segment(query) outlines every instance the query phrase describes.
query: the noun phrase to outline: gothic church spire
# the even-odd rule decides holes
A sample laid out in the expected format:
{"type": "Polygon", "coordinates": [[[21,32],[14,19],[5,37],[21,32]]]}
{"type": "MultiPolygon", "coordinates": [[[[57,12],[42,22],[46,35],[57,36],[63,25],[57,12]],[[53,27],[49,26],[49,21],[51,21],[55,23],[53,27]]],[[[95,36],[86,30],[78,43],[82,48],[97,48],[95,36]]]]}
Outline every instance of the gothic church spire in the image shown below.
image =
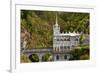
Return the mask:
{"type": "Polygon", "coordinates": [[[57,12],[56,14],[56,23],[55,21],[56,24],[54,25],[58,26],[58,21],[57,12]]]}

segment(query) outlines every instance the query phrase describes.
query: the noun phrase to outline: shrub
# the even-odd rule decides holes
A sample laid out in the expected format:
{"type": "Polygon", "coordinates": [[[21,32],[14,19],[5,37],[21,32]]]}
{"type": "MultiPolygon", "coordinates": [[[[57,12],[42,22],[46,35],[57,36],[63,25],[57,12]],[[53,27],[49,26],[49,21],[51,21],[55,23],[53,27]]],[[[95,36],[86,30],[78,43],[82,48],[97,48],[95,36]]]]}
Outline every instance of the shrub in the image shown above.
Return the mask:
{"type": "Polygon", "coordinates": [[[46,53],[42,58],[42,61],[52,61],[53,59],[51,54],[50,53],[46,53]]]}

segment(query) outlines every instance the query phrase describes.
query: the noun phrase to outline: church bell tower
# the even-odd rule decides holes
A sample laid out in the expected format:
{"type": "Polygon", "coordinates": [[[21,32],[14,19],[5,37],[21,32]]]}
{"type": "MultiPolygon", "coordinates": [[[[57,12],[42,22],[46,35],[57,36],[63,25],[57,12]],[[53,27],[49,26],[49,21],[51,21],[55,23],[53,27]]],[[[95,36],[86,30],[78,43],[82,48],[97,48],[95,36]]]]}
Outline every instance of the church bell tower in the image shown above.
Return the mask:
{"type": "Polygon", "coordinates": [[[55,25],[53,27],[53,34],[55,35],[60,33],[60,28],[58,24],[58,22],[57,13],[56,16],[55,25]]]}

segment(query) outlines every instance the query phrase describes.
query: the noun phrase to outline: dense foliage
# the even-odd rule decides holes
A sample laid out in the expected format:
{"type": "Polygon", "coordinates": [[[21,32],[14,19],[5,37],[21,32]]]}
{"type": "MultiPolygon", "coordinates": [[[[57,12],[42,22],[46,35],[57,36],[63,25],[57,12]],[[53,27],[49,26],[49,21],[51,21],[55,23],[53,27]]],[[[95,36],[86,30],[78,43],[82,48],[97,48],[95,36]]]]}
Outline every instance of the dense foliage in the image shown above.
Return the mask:
{"type": "Polygon", "coordinates": [[[21,63],[25,63],[30,62],[30,61],[27,55],[25,54],[21,54],[20,60],[21,58],[20,62],[21,60],[21,63]]]}
{"type": "Polygon", "coordinates": [[[46,62],[47,61],[52,61],[53,59],[52,54],[48,53],[47,53],[43,56],[42,57],[42,61],[46,62]]]}
{"type": "Polygon", "coordinates": [[[69,53],[73,56],[72,57],[70,60],[86,60],[90,59],[89,56],[90,58],[89,54],[90,56],[90,51],[89,46],[82,46],[78,48],[76,48],[69,53]]]}
{"type": "Polygon", "coordinates": [[[45,11],[39,11],[25,10],[21,10],[21,33],[25,31],[27,31],[30,35],[30,36],[27,41],[28,42],[27,44],[27,48],[43,48],[52,47],[53,39],[52,41],[53,35],[53,25],[55,24],[55,20],[56,14],[57,12],[58,18],[58,24],[59,24],[61,28],[61,32],[75,32],[73,31],[77,32],[88,33],[89,35],[89,13],[84,13],[68,12],[61,12],[45,11]]]}

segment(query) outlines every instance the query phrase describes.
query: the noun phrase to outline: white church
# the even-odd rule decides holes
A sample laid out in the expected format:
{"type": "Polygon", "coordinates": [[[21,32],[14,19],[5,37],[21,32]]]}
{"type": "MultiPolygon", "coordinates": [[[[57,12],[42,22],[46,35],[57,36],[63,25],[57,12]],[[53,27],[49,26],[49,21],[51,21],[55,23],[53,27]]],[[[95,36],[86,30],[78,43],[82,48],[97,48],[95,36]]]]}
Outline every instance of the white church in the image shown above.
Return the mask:
{"type": "MultiPolygon", "coordinates": [[[[79,45],[79,41],[80,35],[79,33],[74,33],[76,32],[70,33],[71,32],[67,33],[68,32],[64,33],[61,33],[60,30],[60,26],[58,24],[57,15],[56,17],[56,21],[54,26],[53,24],[53,48],[47,48],[39,49],[35,49],[34,48],[32,49],[27,50],[29,49],[25,50],[24,49],[24,53],[28,53],[26,54],[30,55],[34,53],[38,55],[39,56],[39,60],[42,61],[42,56],[47,53],[48,53],[48,52],[52,54],[53,60],[54,61],[63,61],[68,60],[72,57],[69,52],[73,49],[79,45]]],[[[25,49],[27,43],[24,39],[23,46],[21,46],[25,49]]]]}
{"type": "Polygon", "coordinates": [[[74,33],[76,32],[70,33],[71,32],[67,33],[68,32],[64,33],[61,33],[60,30],[60,26],[58,25],[57,16],[56,18],[56,22],[54,26],[53,27],[53,48],[54,56],[54,60],[68,60],[70,57],[70,53],[69,55],[70,50],[71,50],[78,46],[79,45],[79,41],[80,35],[79,33],[74,33]]]}

